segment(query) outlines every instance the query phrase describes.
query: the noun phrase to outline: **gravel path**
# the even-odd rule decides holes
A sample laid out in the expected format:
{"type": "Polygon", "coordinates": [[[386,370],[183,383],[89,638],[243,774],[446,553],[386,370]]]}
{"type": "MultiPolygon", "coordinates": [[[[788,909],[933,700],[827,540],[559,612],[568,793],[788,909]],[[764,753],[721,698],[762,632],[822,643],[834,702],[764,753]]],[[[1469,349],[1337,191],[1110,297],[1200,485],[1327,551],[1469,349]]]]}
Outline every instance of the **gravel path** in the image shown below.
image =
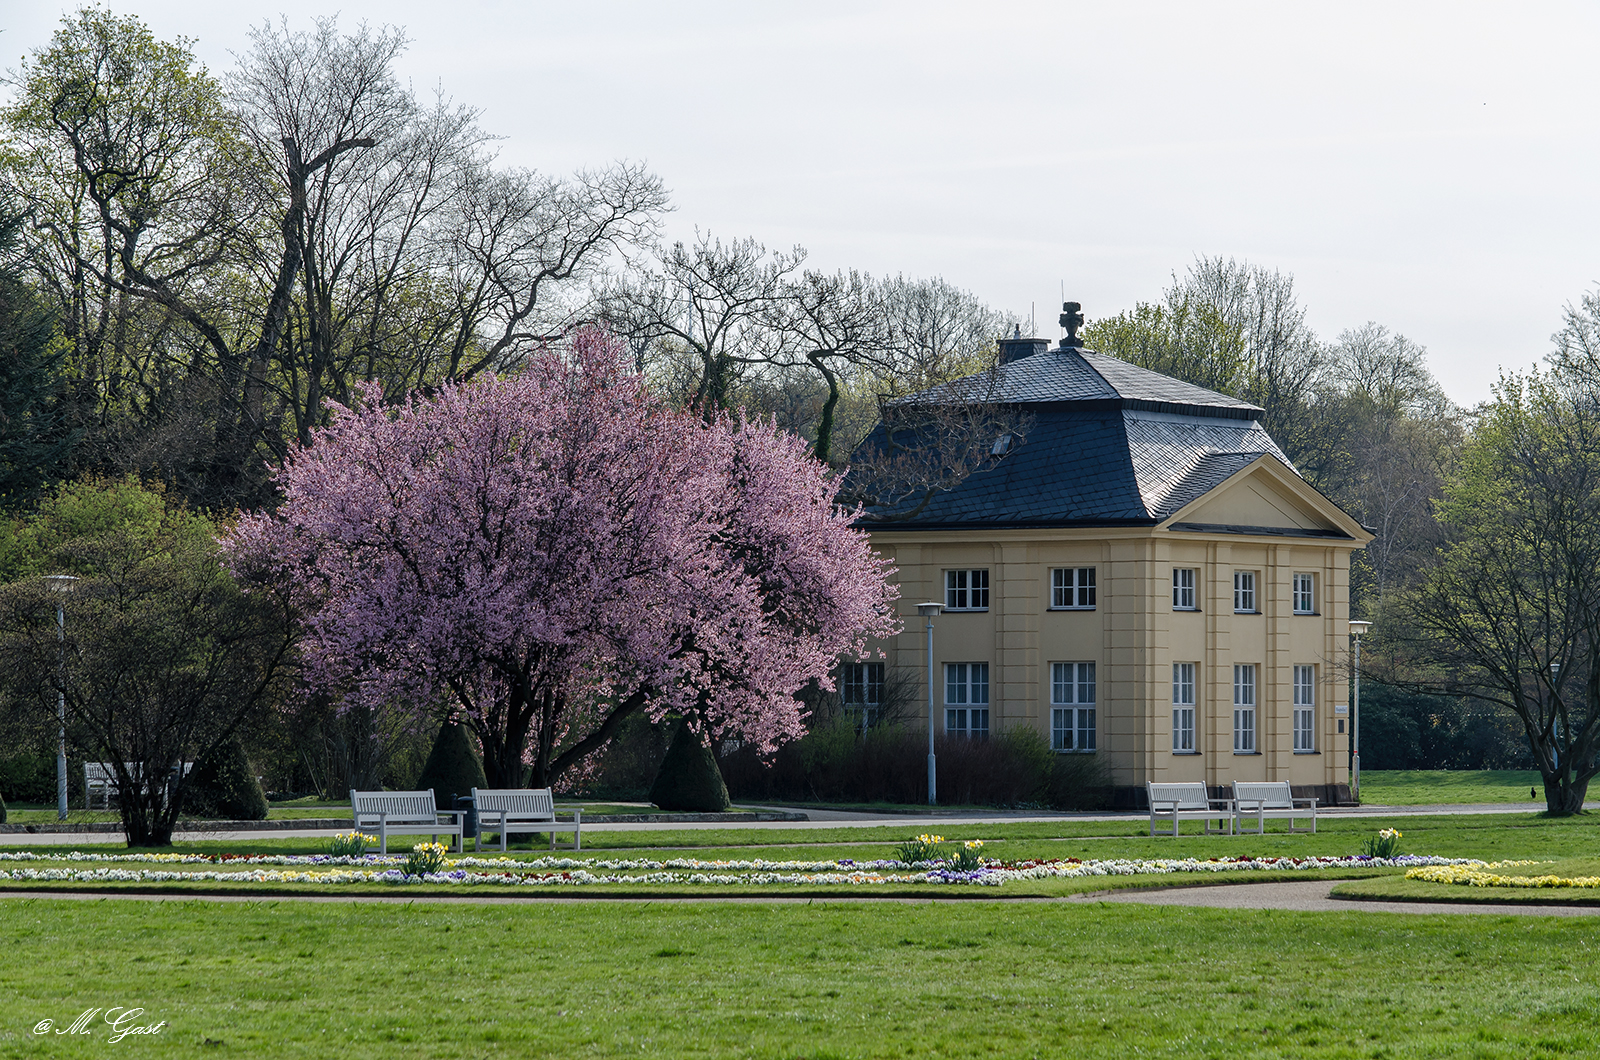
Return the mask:
{"type": "Polygon", "coordinates": [[[1600,916],[1600,906],[1469,903],[1430,903],[1373,901],[1336,898],[1330,894],[1337,881],[1308,880],[1298,881],[1162,888],[1155,890],[1127,890],[1078,895],[1065,899],[1070,902],[1108,902],[1238,909],[1270,909],[1300,911],[1377,912],[1520,915],[1543,916],[1600,916]]]}

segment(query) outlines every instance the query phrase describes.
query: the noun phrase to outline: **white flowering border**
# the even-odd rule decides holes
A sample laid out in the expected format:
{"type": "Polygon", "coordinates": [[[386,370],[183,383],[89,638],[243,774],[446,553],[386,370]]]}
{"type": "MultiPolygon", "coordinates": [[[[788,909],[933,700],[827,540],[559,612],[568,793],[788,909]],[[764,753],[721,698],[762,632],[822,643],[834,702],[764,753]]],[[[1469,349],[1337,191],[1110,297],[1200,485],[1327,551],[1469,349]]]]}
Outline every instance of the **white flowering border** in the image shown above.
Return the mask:
{"type": "Polygon", "coordinates": [[[526,860],[464,857],[447,861],[449,870],[415,877],[394,866],[405,864],[402,856],[331,857],[326,855],[99,854],[76,852],[65,854],[0,851],[0,861],[66,863],[58,867],[0,869],[0,880],[90,883],[149,883],[194,882],[285,884],[427,884],[469,886],[553,887],[611,885],[727,886],[850,886],[904,884],[1000,886],[1011,881],[1095,877],[1388,867],[1415,869],[1433,866],[1486,866],[1482,860],[1401,855],[1387,860],[1365,856],[1214,859],[1044,859],[1007,863],[992,860],[971,871],[956,870],[943,863],[839,860],[827,861],[584,859],[546,857],[526,860]],[[239,870],[179,870],[155,868],[69,867],[78,864],[120,862],[197,865],[220,863],[250,866],[239,870]],[[298,871],[253,866],[284,866],[298,871]]]}

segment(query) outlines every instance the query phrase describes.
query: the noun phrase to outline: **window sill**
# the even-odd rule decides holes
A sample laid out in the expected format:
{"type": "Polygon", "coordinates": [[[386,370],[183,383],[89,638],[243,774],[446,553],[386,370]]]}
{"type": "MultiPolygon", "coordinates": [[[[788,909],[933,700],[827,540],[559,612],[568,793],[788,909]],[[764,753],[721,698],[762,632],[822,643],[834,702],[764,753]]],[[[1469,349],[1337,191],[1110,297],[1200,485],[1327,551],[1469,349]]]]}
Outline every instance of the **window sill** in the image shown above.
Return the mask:
{"type": "Polygon", "coordinates": [[[1176,606],[1171,609],[1175,612],[1190,613],[1199,613],[1201,609],[1197,607],[1176,607],[1176,606]]]}
{"type": "Polygon", "coordinates": [[[1183,757],[1198,757],[1202,755],[1202,752],[1198,751],[1174,751],[1170,753],[1174,756],[1183,757]]]}
{"type": "Polygon", "coordinates": [[[1313,611],[1304,611],[1296,610],[1291,613],[1298,616],[1317,617],[1321,617],[1321,613],[1313,611]]]}
{"type": "Polygon", "coordinates": [[[1072,749],[1055,749],[1055,753],[1066,755],[1091,755],[1097,753],[1097,749],[1088,749],[1084,750],[1072,749]]]}
{"type": "Polygon", "coordinates": [[[1236,609],[1232,612],[1237,615],[1258,615],[1263,613],[1258,610],[1240,610],[1236,609]]]}
{"type": "Polygon", "coordinates": [[[1315,750],[1302,750],[1300,751],[1294,751],[1292,754],[1304,756],[1318,756],[1322,752],[1315,750]]]}
{"type": "Polygon", "coordinates": [[[984,613],[990,610],[988,607],[978,608],[962,608],[946,607],[942,609],[944,614],[961,613],[984,613]]]}
{"type": "Polygon", "coordinates": [[[1260,756],[1261,752],[1257,751],[1247,752],[1242,752],[1236,751],[1231,753],[1235,756],[1245,757],[1252,756],[1260,756]]]}
{"type": "Polygon", "coordinates": [[[1083,606],[1073,606],[1050,606],[1046,611],[1084,611],[1091,612],[1097,609],[1095,605],[1083,606]]]}

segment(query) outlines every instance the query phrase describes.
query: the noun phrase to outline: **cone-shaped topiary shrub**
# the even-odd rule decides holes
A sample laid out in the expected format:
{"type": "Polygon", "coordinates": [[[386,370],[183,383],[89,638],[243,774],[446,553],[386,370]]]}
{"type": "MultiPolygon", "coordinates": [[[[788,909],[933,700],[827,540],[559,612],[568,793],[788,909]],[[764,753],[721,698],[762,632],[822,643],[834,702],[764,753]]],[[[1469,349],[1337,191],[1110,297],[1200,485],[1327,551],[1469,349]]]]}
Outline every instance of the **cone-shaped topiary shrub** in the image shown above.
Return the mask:
{"type": "Polygon", "coordinates": [[[251,768],[240,740],[234,738],[219,746],[210,757],[195,766],[184,797],[184,809],[188,814],[205,819],[228,820],[265,820],[268,815],[268,803],[259,781],[251,768]]]}
{"type": "Polygon", "coordinates": [[[447,719],[442,726],[415,786],[416,790],[433,789],[437,808],[454,809],[456,796],[470,796],[474,787],[488,787],[485,773],[467,729],[447,719]]]}
{"type": "Polygon", "coordinates": [[[720,812],[727,810],[731,805],[726,785],[711,751],[702,738],[687,722],[682,722],[670,746],[649,796],[654,805],[665,811],[720,812]]]}

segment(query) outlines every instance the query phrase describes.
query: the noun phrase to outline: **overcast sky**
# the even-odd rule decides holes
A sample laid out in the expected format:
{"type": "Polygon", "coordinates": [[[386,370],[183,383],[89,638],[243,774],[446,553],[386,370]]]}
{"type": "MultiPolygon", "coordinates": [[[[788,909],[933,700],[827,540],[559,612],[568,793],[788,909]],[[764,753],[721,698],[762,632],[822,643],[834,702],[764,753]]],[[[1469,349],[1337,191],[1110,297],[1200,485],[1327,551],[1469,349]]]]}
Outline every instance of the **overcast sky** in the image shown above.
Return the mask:
{"type": "MultiPolygon", "coordinates": [[[[943,277],[1024,318],[1035,305],[1042,335],[1053,336],[1062,286],[1092,320],[1151,299],[1197,255],[1228,255],[1292,273],[1312,324],[1325,339],[1373,319],[1423,344],[1446,392],[1466,405],[1486,398],[1500,368],[1523,369],[1545,355],[1564,306],[1600,283],[1600,62],[1600,7],[1592,4],[971,3],[525,2],[283,2],[261,7],[204,0],[140,0],[111,8],[140,15],[159,37],[193,36],[199,57],[220,74],[249,46],[248,29],[281,12],[297,28],[320,14],[404,26],[413,40],[401,70],[418,87],[479,108],[507,163],[560,172],[624,157],[647,162],[668,184],[676,207],[668,233],[755,237],[773,247],[806,246],[813,266],[943,277]]],[[[44,43],[69,5],[49,0],[0,0],[0,54],[7,68],[44,43]]]]}

